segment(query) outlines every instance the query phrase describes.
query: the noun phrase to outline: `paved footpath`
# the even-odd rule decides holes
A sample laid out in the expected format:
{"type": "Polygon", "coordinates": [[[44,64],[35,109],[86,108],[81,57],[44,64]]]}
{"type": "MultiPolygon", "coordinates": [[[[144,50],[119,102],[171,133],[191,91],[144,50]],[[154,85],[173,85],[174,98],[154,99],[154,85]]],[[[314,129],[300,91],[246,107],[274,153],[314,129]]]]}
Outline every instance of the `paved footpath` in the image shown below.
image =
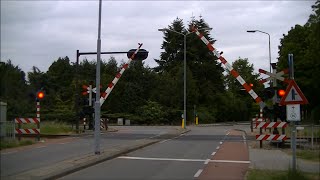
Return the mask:
{"type": "Polygon", "coordinates": [[[217,147],[217,151],[212,157],[209,163],[204,169],[198,179],[203,180],[209,179],[212,180],[216,179],[219,180],[243,180],[248,169],[250,164],[249,157],[248,148],[245,137],[243,132],[239,131],[231,130],[228,134],[229,137],[238,137],[234,142],[230,141],[220,142],[221,146],[217,147]],[[240,137],[242,139],[237,139],[240,137]]]}

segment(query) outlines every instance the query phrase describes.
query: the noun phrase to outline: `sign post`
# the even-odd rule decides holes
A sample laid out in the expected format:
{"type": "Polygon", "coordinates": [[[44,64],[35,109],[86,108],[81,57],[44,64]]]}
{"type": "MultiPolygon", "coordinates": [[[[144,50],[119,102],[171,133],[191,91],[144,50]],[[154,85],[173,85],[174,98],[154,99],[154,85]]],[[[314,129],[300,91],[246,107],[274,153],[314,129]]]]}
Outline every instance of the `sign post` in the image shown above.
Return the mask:
{"type": "Polygon", "coordinates": [[[288,54],[289,70],[289,75],[290,79],[288,80],[289,84],[286,90],[285,95],[281,98],[280,103],[280,105],[286,105],[287,119],[288,122],[291,122],[292,129],[291,136],[292,159],[292,167],[293,171],[296,171],[296,129],[295,122],[300,121],[301,121],[300,106],[302,104],[308,104],[308,102],[306,98],[294,80],[293,59],[293,54],[288,54]]]}

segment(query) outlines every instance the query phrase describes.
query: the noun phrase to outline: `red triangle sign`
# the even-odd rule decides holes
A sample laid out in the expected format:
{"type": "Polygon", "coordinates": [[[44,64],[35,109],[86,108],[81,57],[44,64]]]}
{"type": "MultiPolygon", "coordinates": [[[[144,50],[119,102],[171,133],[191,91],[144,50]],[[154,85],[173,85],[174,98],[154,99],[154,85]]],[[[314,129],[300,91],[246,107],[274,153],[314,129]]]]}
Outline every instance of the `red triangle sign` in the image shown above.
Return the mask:
{"type": "Polygon", "coordinates": [[[285,95],[281,98],[280,103],[280,105],[295,104],[308,104],[308,101],[298,86],[294,80],[289,80],[289,84],[286,90],[285,95]]]}

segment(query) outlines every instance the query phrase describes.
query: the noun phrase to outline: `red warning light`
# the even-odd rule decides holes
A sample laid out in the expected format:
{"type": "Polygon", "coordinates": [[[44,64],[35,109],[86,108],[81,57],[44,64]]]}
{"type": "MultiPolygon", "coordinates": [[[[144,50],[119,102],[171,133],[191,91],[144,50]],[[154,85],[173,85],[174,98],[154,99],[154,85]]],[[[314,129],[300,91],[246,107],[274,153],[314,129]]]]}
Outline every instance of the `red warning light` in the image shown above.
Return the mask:
{"type": "Polygon", "coordinates": [[[281,89],[279,90],[278,91],[278,95],[282,97],[283,96],[285,95],[285,90],[281,89]]]}
{"type": "Polygon", "coordinates": [[[43,99],[45,95],[44,96],[44,92],[40,91],[37,93],[37,98],[39,99],[43,99]]]}

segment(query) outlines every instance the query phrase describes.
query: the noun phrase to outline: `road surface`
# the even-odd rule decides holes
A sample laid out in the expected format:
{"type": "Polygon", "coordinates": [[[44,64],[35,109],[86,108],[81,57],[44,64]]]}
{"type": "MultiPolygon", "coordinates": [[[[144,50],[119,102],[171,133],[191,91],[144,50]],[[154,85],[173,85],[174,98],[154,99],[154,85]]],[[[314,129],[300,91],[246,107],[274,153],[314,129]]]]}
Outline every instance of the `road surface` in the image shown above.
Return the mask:
{"type": "Polygon", "coordinates": [[[218,177],[217,179],[229,178],[228,173],[242,180],[249,165],[247,146],[245,142],[245,136],[240,132],[232,131],[233,126],[203,127],[190,127],[190,132],[171,139],[165,139],[156,144],[144,148],[96,165],[63,177],[60,179],[111,179],[115,180],[120,179],[181,179],[214,179],[214,177],[218,177]],[[238,150],[243,151],[244,155],[239,154],[242,158],[236,158],[237,155],[233,156],[237,161],[232,161],[232,159],[228,159],[229,153],[235,154],[238,150]],[[228,166],[233,166],[236,174],[228,171],[228,166]],[[215,156],[219,157],[221,162],[216,162],[215,156]],[[232,143],[238,143],[239,147],[232,143]],[[209,173],[214,170],[215,174],[209,173]],[[219,169],[215,168],[219,166],[219,169]]]}
{"type": "MultiPolygon", "coordinates": [[[[73,137],[65,138],[54,141],[50,143],[38,143],[35,145],[1,151],[0,160],[1,158],[1,179],[4,177],[18,174],[26,171],[43,167],[65,160],[84,155],[89,153],[93,153],[94,149],[94,140],[93,135],[84,135],[86,136],[73,137]]],[[[161,135],[168,133],[174,132],[179,127],[167,126],[162,126],[158,127],[150,126],[146,127],[134,126],[128,127],[125,126],[121,127],[114,127],[120,131],[112,133],[105,133],[101,135],[101,149],[106,149],[118,146],[135,140],[153,138],[157,138],[161,135]]]]}

